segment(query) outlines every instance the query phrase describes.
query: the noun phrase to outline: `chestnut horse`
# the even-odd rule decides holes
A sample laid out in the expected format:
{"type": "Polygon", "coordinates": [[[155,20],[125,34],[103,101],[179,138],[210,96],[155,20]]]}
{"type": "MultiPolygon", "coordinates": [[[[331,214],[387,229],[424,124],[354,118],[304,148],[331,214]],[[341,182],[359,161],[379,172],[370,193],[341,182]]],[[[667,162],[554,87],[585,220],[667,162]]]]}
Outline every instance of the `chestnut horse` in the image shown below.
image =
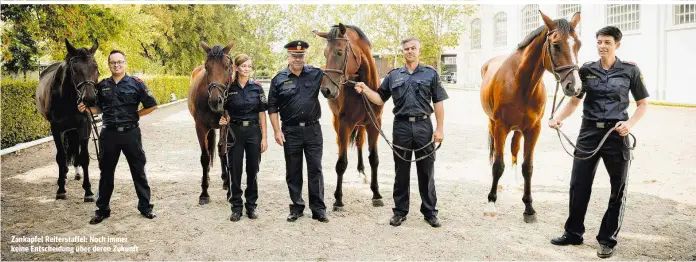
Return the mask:
{"type": "Polygon", "coordinates": [[[526,223],[536,222],[536,213],[532,205],[531,184],[533,165],[533,153],[541,128],[546,101],[546,93],[542,78],[545,71],[553,73],[557,81],[562,85],[565,95],[572,96],[579,94],[581,90],[581,83],[578,72],[577,55],[581,45],[576,33],[575,29],[580,20],[580,13],[575,13],[570,22],[565,19],[552,20],[540,11],[544,24],[529,34],[518,46],[515,52],[506,57],[495,57],[486,62],[482,68],[481,101],[483,109],[489,118],[489,157],[492,163],[492,184],[488,199],[488,203],[484,211],[484,216],[493,216],[497,214],[495,203],[497,199],[497,186],[505,166],[503,159],[504,144],[510,131],[514,131],[511,147],[513,169],[517,167],[517,156],[520,146],[520,138],[524,136],[524,161],[522,165],[522,172],[524,180],[524,191],[522,200],[525,205],[523,216],[526,223]]]}
{"type": "Polygon", "coordinates": [[[84,178],[82,186],[84,190],[83,202],[94,202],[95,198],[91,188],[88,169],[90,160],[88,149],[89,138],[93,127],[93,117],[87,113],[79,113],[78,104],[83,103],[87,106],[94,106],[97,98],[96,88],[99,75],[98,67],[94,55],[98,47],[96,40],[90,49],[73,47],[66,38],[67,53],[63,62],[51,64],[48,68],[40,73],[36,94],[36,103],[37,109],[44,119],[50,122],[50,127],[56,149],[56,161],[59,168],[58,174],[56,198],[62,200],[67,199],[65,184],[67,179],[68,165],[72,163],[75,169],[75,180],[79,180],[81,168],[84,173],[84,178]]]}
{"type": "Polygon", "coordinates": [[[337,142],[339,149],[339,156],[336,164],[337,184],[333,211],[341,211],[344,205],[342,198],[342,186],[343,176],[348,166],[347,153],[349,142],[356,145],[358,156],[358,171],[366,183],[364,169],[362,149],[366,132],[369,151],[369,160],[371,168],[371,183],[370,187],[373,193],[372,205],[376,207],[383,206],[382,197],[379,191],[377,173],[379,162],[377,151],[377,145],[381,123],[382,106],[369,103],[377,119],[371,119],[361,95],[356,92],[352,86],[356,82],[363,82],[373,90],[377,90],[379,83],[379,79],[376,65],[371,53],[371,44],[368,38],[361,29],[355,26],[339,24],[332,26],[329,32],[314,32],[316,35],[327,39],[327,45],[324,50],[324,54],[327,60],[322,83],[322,91],[338,89],[340,95],[335,99],[329,99],[329,105],[333,114],[333,125],[337,135],[337,142]]]}
{"type": "Polygon", "coordinates": [[[209,203],[209,196],[207,191],[209,183],[209,171],[214,162],[216,134],[214,130],[220,128],[222,146],[218,149],[222,170],[223,188],[227,190],[229,186],[228,171],[226,156],[226,128],[219,125],[219,121],[224,111],[223,107],[227,97],[229,85],[233,82],[235,76],[233,62],[228,54],[233,45],[233,41],[224,47],[216,45],[211,48],[205,42],[201,42],[201,46],[207,54],[205,64],[194,69],[191,75],[191,84],[188,96],[188,109],[194,119],[197,136],[201,151],[201,163],[203,170],[202,185],[202,192],[199,198],[199,204],[203,205],[209,203]]]}

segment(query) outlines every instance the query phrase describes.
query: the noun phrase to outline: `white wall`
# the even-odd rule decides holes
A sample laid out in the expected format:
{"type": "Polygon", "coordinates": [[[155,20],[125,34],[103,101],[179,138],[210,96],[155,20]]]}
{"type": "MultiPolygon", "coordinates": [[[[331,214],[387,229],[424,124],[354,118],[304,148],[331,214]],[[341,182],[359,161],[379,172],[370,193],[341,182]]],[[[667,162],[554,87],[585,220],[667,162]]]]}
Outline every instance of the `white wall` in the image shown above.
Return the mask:
{"type": "MultiPolygon", "coordinates": [[[[691,76],[696,75],[692,61],[696,61],[696,24],[678,27],[672,26],[673,5],[644,5],[640,5],[640,25],[638,30],[625,31],[621,46],[617,51],[617,55],[621,60],[636,62],[643,74],[645,84],[651,96],[650,100],[657,100],[696,104],[696,84],[692,84],[691,76]]],[[[480,11],[465,19],[468,25],[474,19],[481,18],[481,49],[471,50],[471,41],[468,34],[462,37],[460,46],[456,48],[458,68],[458,86],[468,88],[479,88],[481,79],[480,68],[489,58],[514,52],[518,43],[524,38],[522,34],[521,11],[525,5],[481,5],[480,11]],[[508,25],[508,41],[506,47],[493,47],[493,16],[500,11],[506,12],[508,25]]],[[[606,4],[583,4],[581,8],[581,40],[583,45],[579,53],[579,64],[598,60],[596,48],[595,32],[606,24],[606,4]]],[[[540,4],[540,9],[552,19],[558,18],[556,4],[540,4]]],[[[554,92],[555,82],[552,75],[547,73],[543,79],[549,93],[554,92]]]]}

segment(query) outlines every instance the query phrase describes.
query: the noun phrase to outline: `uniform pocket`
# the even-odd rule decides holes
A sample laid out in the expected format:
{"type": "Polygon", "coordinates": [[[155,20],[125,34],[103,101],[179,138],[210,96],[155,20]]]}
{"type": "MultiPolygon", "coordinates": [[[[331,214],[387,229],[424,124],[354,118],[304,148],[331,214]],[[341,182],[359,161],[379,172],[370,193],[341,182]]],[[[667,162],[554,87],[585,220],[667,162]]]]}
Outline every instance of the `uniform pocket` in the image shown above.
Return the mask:
{"type": "Polygon", "coordinates": [[[430,102],[432,97],[431,86],[432,81],[430,80],[418,80],[417,83],[416,94],[419,95],[427,101],[430,102]]]}
{"type": "Polygon", "coordinates": [[[608,82],[609,85],[614,94],[619,98],[621,102],[628,102],[628,98],[629,86],[630,81],[628,79],[622,78],[611,78],[608,82]]]}
{"type": "Polygon", "coordinates": [[[289,83],[287,84],[283,84],[280,88],[279,96],[289,97],[294,95],[297,91],[297,87],[295,83],[289,83]]]}
{"type": "Polygon", "coordinates": [[[392,95],[395,100],[397,100],[403,97],[404,96],[404,92],[406,92],[405,87],[407,86],[403,85],[406,83],[404,81],[400,81],[402,82],[394,83],[391,88],[392,95]]]}
{"type": "Polygon", "coordinates": [[[135,104],[139,103],[139,98],[138,93],[134,90],[129,89],[125,89],[123,90],[119,90],[119,95],[124,103],[127,104],[135,104]]]}

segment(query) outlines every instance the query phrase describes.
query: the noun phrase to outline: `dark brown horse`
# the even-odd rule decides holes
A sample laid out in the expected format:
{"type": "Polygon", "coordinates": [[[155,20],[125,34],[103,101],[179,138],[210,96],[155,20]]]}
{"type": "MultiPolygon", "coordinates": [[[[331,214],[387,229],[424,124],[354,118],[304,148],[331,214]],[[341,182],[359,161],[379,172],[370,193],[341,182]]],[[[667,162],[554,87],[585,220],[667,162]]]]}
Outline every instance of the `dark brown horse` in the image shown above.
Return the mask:
{"type": "Polygon", "coordinates": [[[347,150],[349,143],[353,143],[357,146],[358,156],[358,170],[366,183],[362,152],[366,132],[369,151],[369,160],[371,167],[371,189],[373,193],[372,202],[373,206],[383,206],[382,198],[378,187],[377,170],[379,163],[377,148],[379,133],[378,129],[381,125],[382,106],[369,103],[375,113],[374,123],[368,115],[368,111],[361,96],[352,87],[346,88],[345,85],[351,85],[355,82],[363,82],[375,91],[379,87],[379,81],[376,65],[371,53],[371,43],[362,30],[354,26],[340,24],[332,27],[328,33],[315,31],[316,35],[327,39],[327,45],[324,51],[326,62],[325,76],[322,81],[322,91],[339,89],[339,96],[335,99],[329,99],[329,105],[333,114],[333,125],[337,135],[337,141],[339,148],[339,156],[336,164],[337,180],[337,187],[334,195],[336,199],[334,206],[334,211],[341,211],[344,205],[342,198],[342,186],[343,176],[347,168],[347,150]]]}
{"type": "Polygon", "coordinates": [[[504,145],[509,132],[514,131],[511,147],[513,169],[517,167],[517,156],[520,146],[520,138],[524,136],[524,161],[522,165],[522,172],[524,179],[524,194],[522,200],[525,205],[524,222],[531,223],[536,221],[536,213],[532,205],[531,186],[534,148],[540,133],[546,100],[546,93],[542,78],[545,71],[553,73],[557,80],[562,85],[565,95],[571,96],[579,94],[582,85],[578,75],[577,56],[581,44],[574,29],[580,21],[580,12],[576,13],[569,23],[566,19],[552,20],[540,11],[545,24],[529,34],[518,46],[517,51],[506,57],[497,57],[487,61],[482,68],[481,100],[483,109],[489,118],[489,145],[493,179],[487,205],[484,211],[484,216],[493,216],[497,214],[495,203],[497,199],[497,186],[505,166],[503,159],[504,145]]]}
{"type": "Polygon", "coordinates": [[[235,75],[233,62],[228,54],[233,45],[233,41],[224,47],[217,45],[211,48],[205,42],[201,42],[201,46],[207,54],[205,64],[194,69],[191,75],[191,84],[188,97],[188,108],[194,119],[197,136],[201,151],[201,164],[203,169],[202,184],[202,192],[199,198],[199,204],[203,205],[209,203],[210,198],[207,191],[209,184],[209,172],[212,167],[215,154],[215,144],[216,138],[215,129],[221,129],[221,146],[219,152],[222,171],[223,188],[227,190],[229,186],[227,161],[226,160],[226,129],[218,124],[224,111],[223,107],[228,94],[229,85],[233,82],[235,75]]]}
{"type": "Polygon", "coordinates": [[[65,184],[67,178],[68,166],[71,162],[76,170],[75,181],[80,179],[80,167],[84,173],[83,188],[85,192],[83,200],[87,202],[94,202],[94,197],[89,180],[89,172],[88,168],[90,160],[88,149],[89,137],[92,130],[92,118],[86,113],[80,113],[77,106],[81,102],[88,106],[94,106],[96,99],[96,87],[99,75],[98,66],[93,55],[99,46],[96,40],[90,49],[73,47],[66,38],[67,54],[64,61],[50,65],[47,69],[41,72],[36,94],[36,104],[38,110],[44,118],[50,122],[50,126],[56,149],[56,159],[59,169],[56,199],[67,199],[65,184]]]}

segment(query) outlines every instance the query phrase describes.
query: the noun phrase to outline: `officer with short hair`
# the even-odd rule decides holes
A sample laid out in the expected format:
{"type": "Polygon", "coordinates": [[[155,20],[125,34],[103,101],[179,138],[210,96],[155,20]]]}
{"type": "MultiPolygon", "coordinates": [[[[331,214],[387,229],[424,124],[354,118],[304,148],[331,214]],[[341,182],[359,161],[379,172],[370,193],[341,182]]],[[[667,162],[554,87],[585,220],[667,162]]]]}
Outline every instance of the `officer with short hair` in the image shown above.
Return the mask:
{"type": "Polygon", "coordinates": [[[328,222],[324,200],[324,185],[321,162],[323,151],[323,137],[319,120],[321,116],[321,108],[318,97],[323,74],[322,70],[313,66],[305,65],[305,53],[310,44],[301,40],[290,41],[285,47],[288,53],[288,66],[273,77],[269,91],[268,110],[277,143],[284,148],[286,167],[286,179],[292,203],[287,221],[292,222],[303,216],[305,205],[302,195],[302,187],[303,181],[302,168],[303,153],[306,158],[308,175],[309,207],[312,211],[312,218],[322,222],[328,222]],[[279,124],[282,120],[282,128],[279,124]]]}
{"type": "MultiPolygon", "coordinates": [[[[113,50],[108,57],[109,68],[113,77],[104,79],[97,85],[97,103],[95,107],[90,107],[92,114],[102,113],[102,130],[99,138],[101,158],[99,162],[101,173],[96,203],[97,209],[89,224],[97,224],[109,217],[111,212],[109,204],[114,187],[114,174],[121,151],[124,155],[128,163],[139,201],[137,207],[143,217],[150,219],[157,217],[152,211],[153,206],[150,202],[150,190],[145,171],[146,157],[142,145],[140,128],[138,122],[141,117],[150,113],[157,108],[157,102],[143,81],[136,77],[131,77],[125,73],[126,67],[125,53],[118,50],[113,50]],[[143,109],[137,110],[142,102],[143,109]]],[[[81,104],[77,108],[82,112],[86,112],[88,108],[81,104]]]]}
{"type": "MultiPolygon", "coordinates": [[[[443,142],[444,101],[449,97],[441,84],[437,71],[433,68],[419,63],[420,47],[420,41],[413,36],[402,41],[402,53],[407,63],[402,67],[393,69],[384,79],[379,89],[375,92],[362,83],[356,84],[355,89],[358,93],[364,93],[372,103],[381,105],[391,97],[394,97],[394,112],[393,143],[402,147],[415,149],[424,148],[415,153],[417,159],[432,152],[432,155],[416,162],[419,190],[422,202],[420,210],[427,222],[433,227],[440,227],[440,223],[437,217],[438,211],[435,206],[437,202],[434,179],[434,165],[435,159],[434,144],[426,145],[431,142],[443,142]],[[434,112],[437,119],[437,127],[433,134],[433,127],[430,115],[434,112]]],[[[405,220],[409,210],[409,190],[411,162],[402,160],[399,155],[408,160],[412,160],[412,153],[395,149],[394,156],[396,173],[393,196],[395,203],[394,214],[390,221],[391,226],[399,226],[405,220]]]]}
{"type": "MultiPolygon", "coordinates": [[[[621,227],[625,206],[627,177],[631,159],[628,137],[630,130],[642,117],[647,109],[648,91],[644,85],[642,75],[635,63],[622,61],[615,56],[615,51],[621,44],[622,32],[617,28],[610,25],[601,29],[596,33],[597,45],[600,60],[586,63],[580,69],[580,75],[583,85],[583,90],[580,95],[571,98],[570,102],[549,121],[550,128],[560,128],[563,120],[572,114],[583,99],[583,118],[576,145],[583,151],[590,151],[595,149],[610,128],[616,127],[615,132],[611,133],[597,154],[586,160],[574,159],[570,184],[569,215],[564,227],[565,231],[562,236],[552,239],[551,243],[557,245],[582,244],[585,230],[584,220],[590,198],[594,178],[599,159],[602,158],[610,178],[611,192],[609,203],[596,238],[600,245],[597,254],[601,259],[611,257],[617,242],[617,236],[621,227]],[[629,91],[638,105],[631,119],[626,111],[629,106],[629,91]]],[[[583,158],[590,155],[576,151],[575,157],[583,158]]]]}

